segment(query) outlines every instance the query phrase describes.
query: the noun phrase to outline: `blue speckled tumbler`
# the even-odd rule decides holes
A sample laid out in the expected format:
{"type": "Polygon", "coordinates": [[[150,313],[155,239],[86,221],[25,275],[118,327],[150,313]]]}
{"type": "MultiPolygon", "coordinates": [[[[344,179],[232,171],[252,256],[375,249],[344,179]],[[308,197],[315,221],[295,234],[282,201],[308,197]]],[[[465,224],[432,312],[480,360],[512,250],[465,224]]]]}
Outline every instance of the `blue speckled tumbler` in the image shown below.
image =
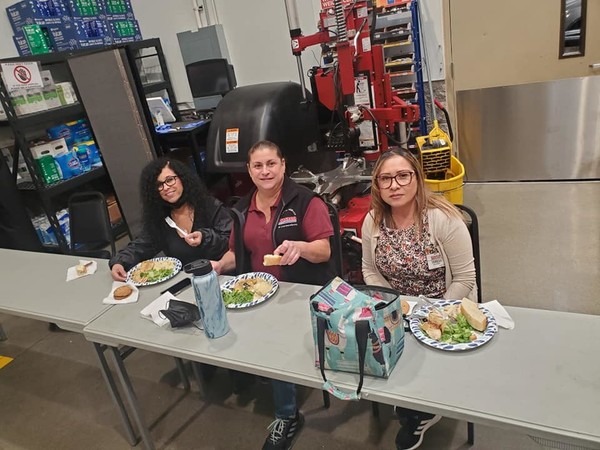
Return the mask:
{"type": "Polygon", "coordinates": [[[198,305],[203,323],[205,333],[208,338],[215,339],[227,334],[230,328],[228,322],[217,274],[212,268],[210,261],[206,260],[198,260],[191,264],[190,272],[194,275],[192,280],[196,301],[198,305]]]}

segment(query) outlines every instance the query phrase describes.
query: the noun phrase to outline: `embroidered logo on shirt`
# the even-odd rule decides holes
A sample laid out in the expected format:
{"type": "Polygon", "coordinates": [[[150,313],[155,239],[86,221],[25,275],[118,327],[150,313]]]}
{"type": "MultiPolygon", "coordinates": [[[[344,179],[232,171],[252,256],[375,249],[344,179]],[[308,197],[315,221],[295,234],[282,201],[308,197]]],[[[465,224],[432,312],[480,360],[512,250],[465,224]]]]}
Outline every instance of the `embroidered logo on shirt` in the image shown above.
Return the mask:
{"type": "Polygon", "coordinates": [[[297,217],[293,216],[291,217],[286,217],[280,218],[279,223],[278,221],[278,226],[282,226],[289,225],[297,223],[297,217]]]}
{"type": "Polygon", "coordinates": [[[278,228],[283,228],[295,226],[298,226],[298,219],[294,210],[292,209],[288,209],[283,211],[277,225],[278,228]]]}

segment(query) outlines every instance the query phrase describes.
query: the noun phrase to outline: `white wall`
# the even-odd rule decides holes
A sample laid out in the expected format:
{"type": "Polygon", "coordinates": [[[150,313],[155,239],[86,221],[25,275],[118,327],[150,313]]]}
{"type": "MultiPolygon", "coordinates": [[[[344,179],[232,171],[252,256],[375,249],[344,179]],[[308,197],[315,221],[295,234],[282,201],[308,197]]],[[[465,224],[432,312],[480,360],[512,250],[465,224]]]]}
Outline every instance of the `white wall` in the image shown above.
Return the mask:
{"type": "Polygon", "coordinates": [[[178,103],[187,102],[193,102],[192,96],[188,83],[185,68],[179,47],[177,33],[197,29],[196,21],[192,6],[192,0],[130,0],[136,17],[139,23],[143,39],[160,38],[167,63],[167,65],[178,103]]]}
{"type": "Polygon", "coordinates": [[[14,0],[0,0],[0,58],[5,58],[18,56],[16,48],[12,39],[13,31],[7,16],[5,8],[12,5],[17,2],[14,0]]]}
{"type": "MultiPolygon", "coordinates": [[[[239,86],[274,81],[298,81],[296,58],[291,54],[289,33],[284,0],[215,0],[220,21],[224,29],[232,63],[235,68],[237,81],[239,86]]],[[[132,0],[132,4],[144,38],[160,38],[165,54],[178,102],[191,102],[192,100],[177,39],[177,33],[196,29],[196,23],[192,7],[192,0],[132,0]]],[[[433,79],[443,79],[443,45],[441,0],[422,0],[423,30],[425,34],[433,79]]],[[[0,57],[16,56],[16,50],[12,41],[12,32],[4,8],[16,2],[13,0],[0,0],[0,57]]],[[[320,8],[320,0],[297,0],[302,30],[306,36],[317,31],[316,25],[320,8]]],[[[320,50],[317,45],[304,52],[302,57],[305,73],[312,66],[318,64],[320,50]]]]}

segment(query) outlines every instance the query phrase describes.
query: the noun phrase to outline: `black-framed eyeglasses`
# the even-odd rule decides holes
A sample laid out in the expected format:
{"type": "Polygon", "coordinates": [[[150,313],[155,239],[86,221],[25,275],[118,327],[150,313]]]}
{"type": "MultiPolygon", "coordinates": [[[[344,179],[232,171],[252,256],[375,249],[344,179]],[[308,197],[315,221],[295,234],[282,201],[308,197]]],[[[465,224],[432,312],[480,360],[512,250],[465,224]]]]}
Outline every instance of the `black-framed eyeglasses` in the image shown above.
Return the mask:
{"type": "Polygon", "coordinates": [[[376,177],[377,186],[381,189],[387,189],[391,188],[393,179],[400,186],[405,186],[411,183],[412,180],[415,173],[414,171],[402,171],[393,176],[389,175],[380,175],[376,177]]]}
{"type": "Polygon", "coordinates": [[[159,180],[157,183],[157,187],[158,191],[162,191],[164,189],[165,185],[170,187],[174,185],[178,176],[168,176],[165,180],[161,182],[159,180]]]}

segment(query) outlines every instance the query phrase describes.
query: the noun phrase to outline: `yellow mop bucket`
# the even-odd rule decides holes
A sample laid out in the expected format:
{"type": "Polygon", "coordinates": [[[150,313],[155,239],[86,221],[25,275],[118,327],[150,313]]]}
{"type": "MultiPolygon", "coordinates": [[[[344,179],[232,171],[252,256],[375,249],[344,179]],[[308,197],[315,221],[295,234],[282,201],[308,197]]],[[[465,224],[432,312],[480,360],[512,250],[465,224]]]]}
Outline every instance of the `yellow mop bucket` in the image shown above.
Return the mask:
{"type": "Polygon", "coordinates": [[[455,157],[451,155],[451,160],[450,169],[446,170],[445,175],[445,179],[441,180],[429,179],[425,179],[426,185],[435,193],[444,195],[447,200],[454,204],[462,204],[463,200],[463,190],[465,170],[463,164],[455,157]]]}

